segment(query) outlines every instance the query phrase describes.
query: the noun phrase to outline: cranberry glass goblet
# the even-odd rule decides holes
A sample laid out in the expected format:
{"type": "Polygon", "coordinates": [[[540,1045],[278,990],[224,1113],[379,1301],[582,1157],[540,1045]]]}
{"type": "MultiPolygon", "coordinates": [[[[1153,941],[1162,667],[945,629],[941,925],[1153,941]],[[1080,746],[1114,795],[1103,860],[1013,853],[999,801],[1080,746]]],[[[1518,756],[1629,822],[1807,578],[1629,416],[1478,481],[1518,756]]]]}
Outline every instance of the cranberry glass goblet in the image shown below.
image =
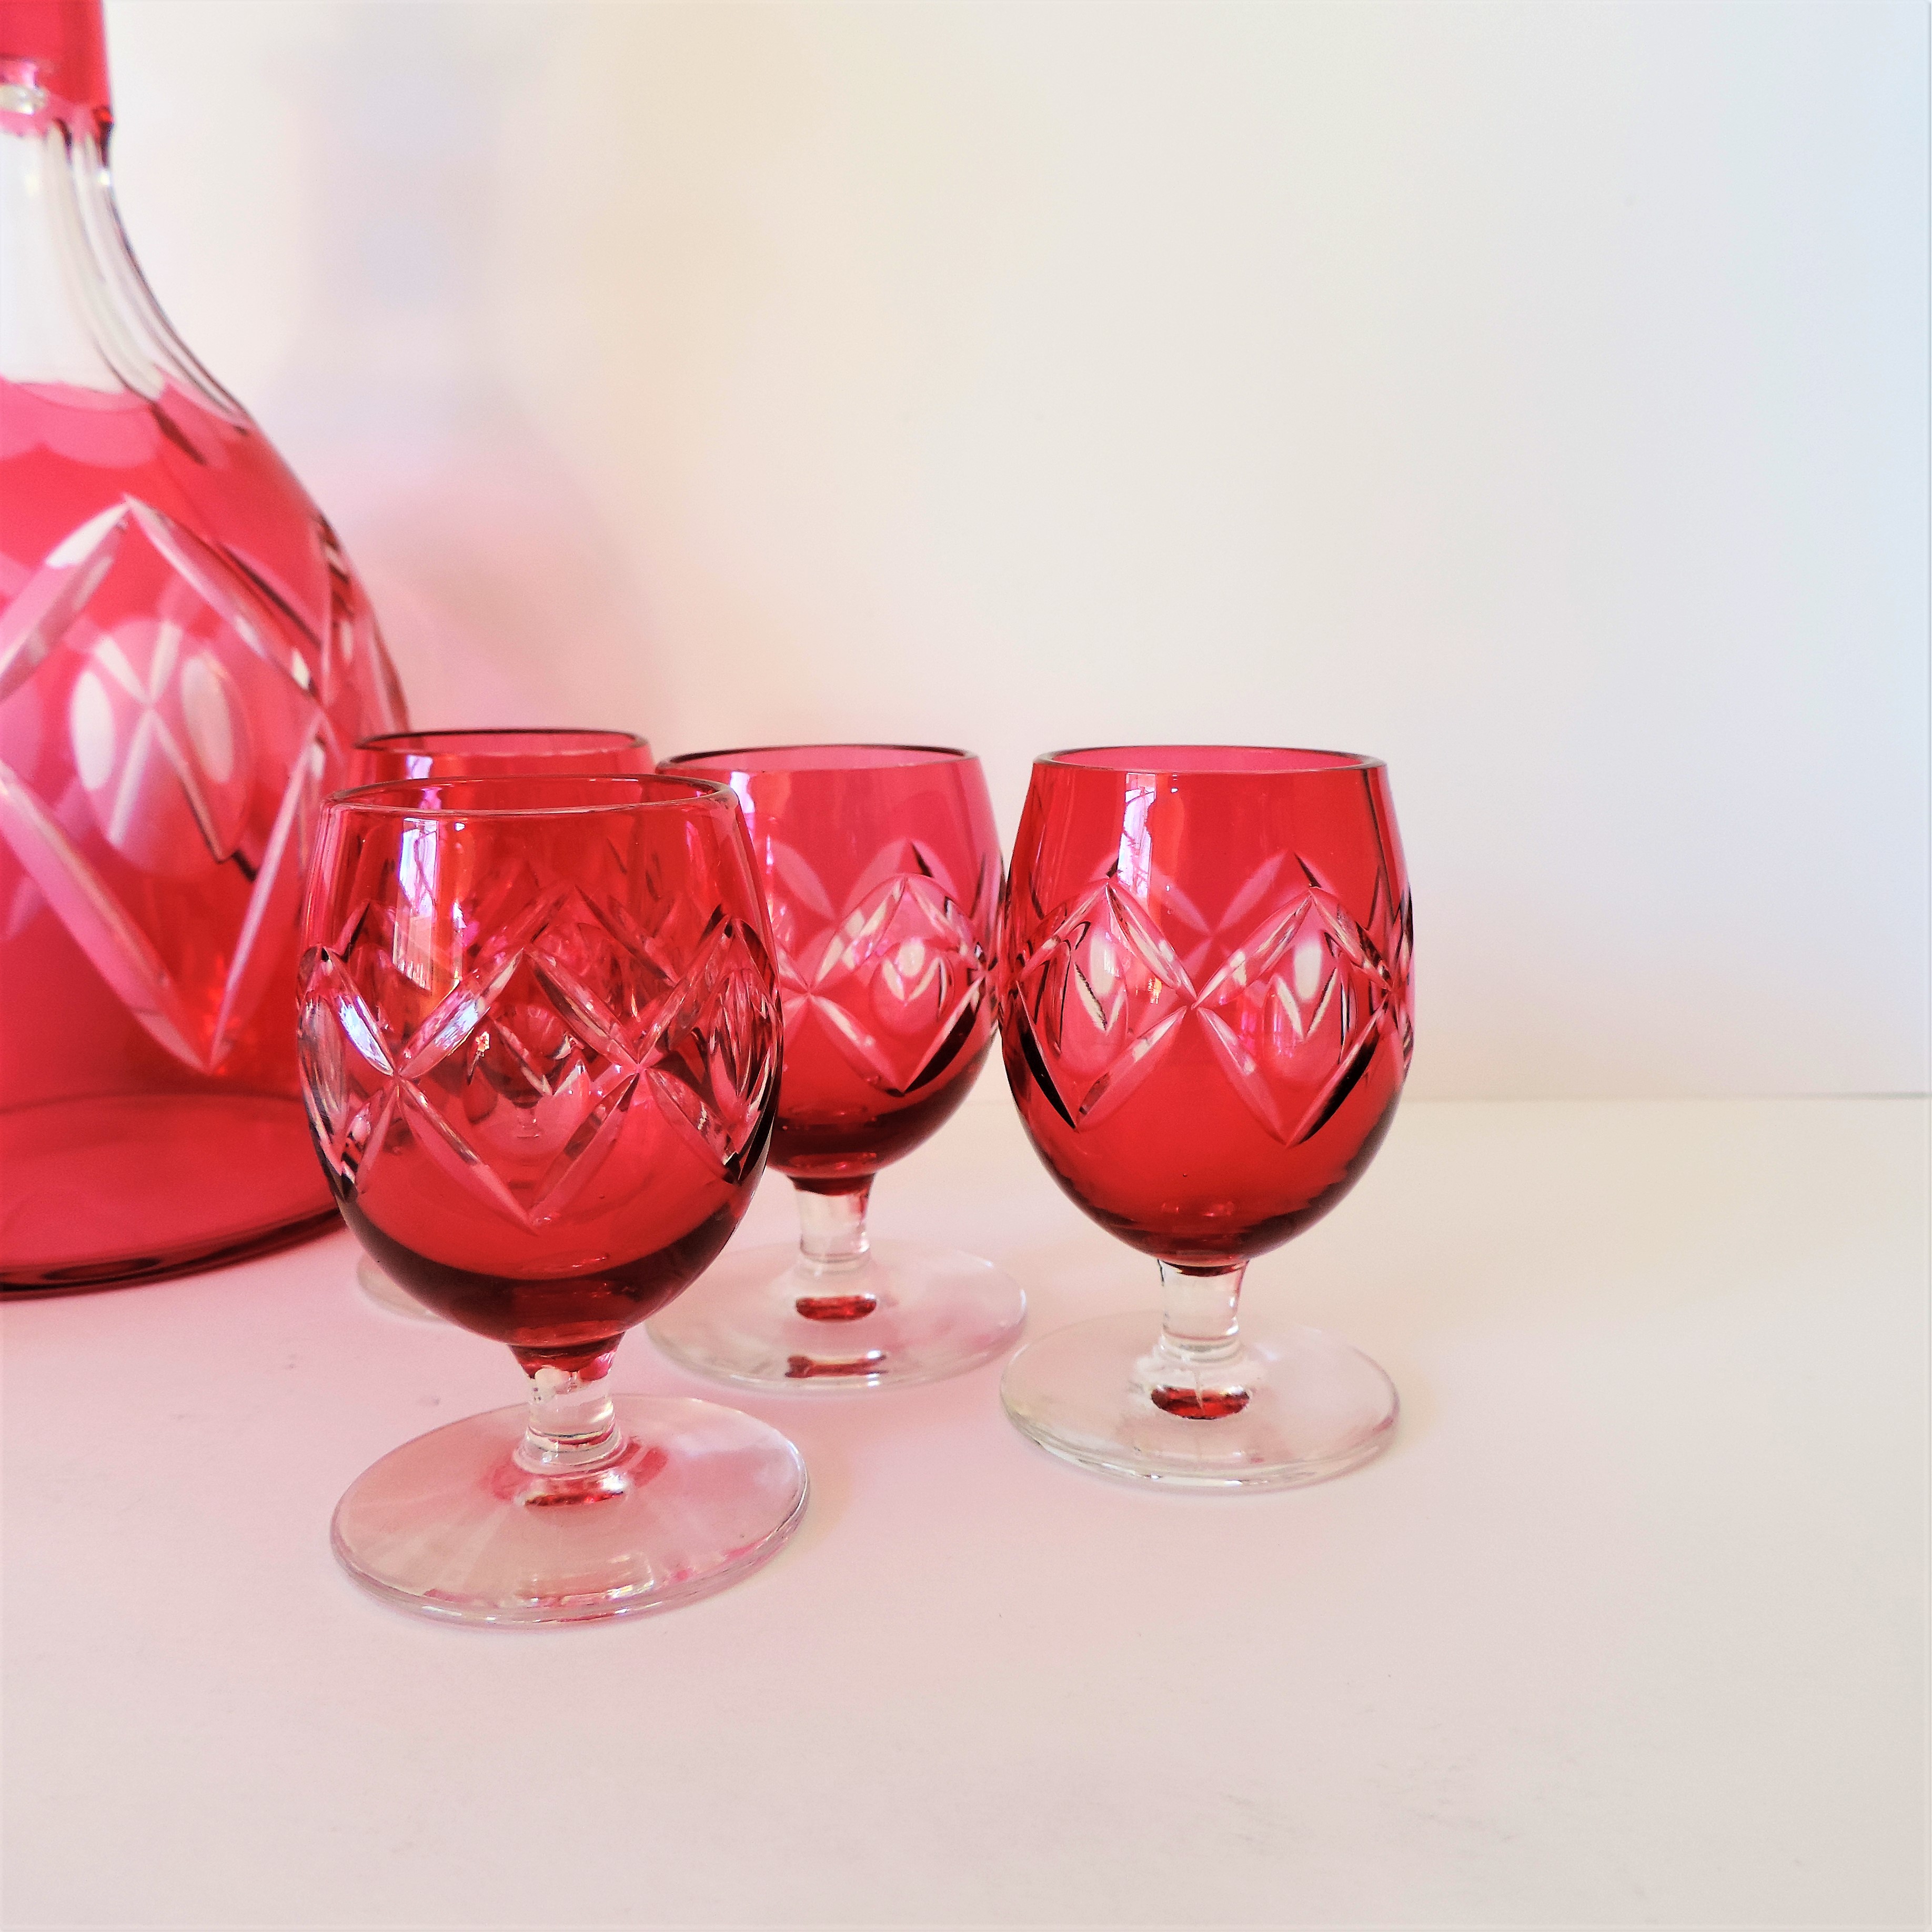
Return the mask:
{"type": "Polygon", "coordinates": [[[1108,1472],[1192,1486],[1285,1486],[1334,1475],[1376,1454],[1394,1430],[1398,1399],[1382,1369],[1342,1340],[1237,1308],[1244,1266],[1327,1214],[1358,1178],[1389,1128],[1412,1051],[1411,899],[1385,770],[1378,760],[1334,753],[1269,748],[1153,746],[1060,752],[1035,764],[1006,892],[1001,951],[1003,1053],[1025,1129],[1063,1190],[1107,1230],[1159,1262],[1165,1312],[1101,1317],[1044,1336],[1015,1357],[1002,1386],[1007,1411],[1023,1432],[1060,1456],[1108,1472]]]}
{"type": "Polygon", "coordinates": [[[609,1395],[605,1379],[622,1332],[675,1297],[724,1245],[760,1175],[775,1117],[782,1027],[762,906],[736,807],[722,787],[654,776],[409,782],[336,795],[325,806],[304,912],[298,1052],[313,1137],[344,1220],[386,1270],[452,1322],[509,1345],[530,1379],[528,1406],[472,1417],[407,1443],[366,1471],[341,1499],[332,1527],[335,1552],[356,1580],[391,1602],[443,1616],[486,1622],[543,1622],[663,1608],[725,1585],[770,1556],[797,1521],[806,1498],[803,1466],[786,1439],[754,1419],[706,1402],[609,1395]]]}
{"type": "MultiPolygon", "coordinates": [[[[638,734],[614,730],[560,728],[479,728],[395,732],[364,740],[350,755],[348,786],[355,788],[387,781],[514,776],[526,772],[573,776],[649,774],[656,769],[650,743],[638,734]]],[[[357,1261],[357,1282],[369,1299],[392,1312],[424,1322],[439,1319],[365,1252],[357,1261]]]]}
{"type": "Polygon", "coordinates": [[[652,1340],[686,1365],[739,1384],[824,1390],[916,1382],[950,1375],[985,1361],[1009,1345],[1024,1320],[1024,1295],[1010,1277],[975,1256],[868,1237],[866,1217],[873,1175],[931,1136],[964,1100],[989,1048],[995,1018],[990,982],[1000,873],[999,844],[979,760],[954,749],[832,744],[733,751],[686,757],[660,769],[727,780],[742,806],[769,906],[784,1015],[784,1066],[771,1165],[795,1184],[801,1214],[802,1245],[728,1253],[686,1300],[651,1321],[652,1340]]]}

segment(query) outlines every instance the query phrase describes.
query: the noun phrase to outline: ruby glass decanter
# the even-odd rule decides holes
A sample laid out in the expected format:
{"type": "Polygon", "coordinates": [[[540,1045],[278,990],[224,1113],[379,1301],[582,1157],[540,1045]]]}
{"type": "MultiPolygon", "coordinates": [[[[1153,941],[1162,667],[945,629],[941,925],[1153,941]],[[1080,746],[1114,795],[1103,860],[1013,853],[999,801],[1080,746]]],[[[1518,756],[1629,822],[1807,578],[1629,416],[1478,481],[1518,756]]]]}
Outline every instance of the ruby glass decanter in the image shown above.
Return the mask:
{"type": "MultiPolygon", "coordinates": [[[[397,779],[513,776],[525,772],[571,776],[646,775],[656,768],[649,742],[638,734],[612,730],[542,728],[464,729],[397,732],[368,739],[356,747],[349,761],[348,784],[352,788],[397,779]]],[[[367,1297],[388,1311],[421,1321],[440,1318],[397,1282],[365,1252],[358,1258],[357,1280],[367,1297]]]]}
{"type": "Polygon", "coordinates": [[[1385,769],[1379,761],[1342,754],[1271,748],[1151,746],[1061,752],[1035,764],[1006,893],[1001,954],[1003,1054],[1023,1123],[1046,1166],[1071,1198],[1105,1228],[1159,1262],[1165,1310],[1084,1321],[1034,1341],[1010,1363],[1002,1388],[1007,1412],[1024,1432],[1060,1457],[1114,1474],[1198,1487],[1283,1486],[1331,1477],[1376,1454],[1394,1431],[1398,1398],[1381,1368],[1338,1338],[1238,1306],[1245,1265],[1326,1214],[1360,1176],[1390,1126],[1412,1052],[1410,897],[1385,769]]]}
{"type": "Polygon", "coordinates": [[[759,891],[736,807],[722,787],[655,776],[397,782],[335,796],[326,803],[305,908],[300,1002],[300,1061],[316,1146],[345,1220],[386,1270],[452,1322],[509,1345],[529,1378],[528,1407],[470,1417],[393,1450],[350,1486],[334,1518],[334,1551],[356,1578],[388,1601],[441,1616],[486,1622],[550,1622],[650,1611],[722,1588],[770,1556],[794,1526],[806,1502],[804,1467],[786,1438],[752,1418],[703,1401],[609,1395],[605,1379],[623,1331],[676,1296],[728,1240],[760,1175],[775,1117],[782,1027],[759,891]]]}
{"type": "Polygon", "coordinates": [[[832,744],[733,751],[687,756],[660,769],[727,780],[742,806],[770,911],[784,1014],[784,1066],[771,1165],[794,1183],[802,1223],[801,1246],[728,1252],[691,1294],[650,1322],[652,1340],[688,1366],[742,1384],[833,1390],[928,1381],[983,1363],[1010,1345],[1024,1318],[1018,1284],[988,1262],[963,1253],[868,1238],[866,1218],[873,1176],[933,1134],[965,1097],[989,1048],[996,1015],[990,982],[1001,866],[985,776],[976,758],[950,748],[832,744]]]}
{"type": "Polygon", "coordinates": [[[307,1147],[295,1060],[294,995],[297,914],[317,807],[358,739],[404,724],[402,701],[364,598],[332,531],[253,423],[174,338],[128,252],[106,164],[110,116],[100,8],[92,0],[0,0],[0,992],[8,1021],[0,1029],[0,1283],[42,1288],[148,1276],[246,1252],[322,1222],[330,1201],[307,1147]]]}

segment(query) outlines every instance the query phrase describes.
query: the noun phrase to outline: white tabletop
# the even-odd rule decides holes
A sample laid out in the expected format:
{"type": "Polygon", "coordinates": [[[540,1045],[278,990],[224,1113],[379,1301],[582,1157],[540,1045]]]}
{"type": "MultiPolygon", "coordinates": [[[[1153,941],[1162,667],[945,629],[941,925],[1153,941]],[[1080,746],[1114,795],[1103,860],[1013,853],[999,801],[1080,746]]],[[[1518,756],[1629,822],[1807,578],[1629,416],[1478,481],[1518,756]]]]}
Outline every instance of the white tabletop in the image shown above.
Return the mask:
{"type": "MultiPolygon", "coordinates": [[[[1917,1102],[1411,1104],[1358,1191],[1324,1225],[1250,1269],[1249,1292],[1345,1331],[1390,1368],[1406,1403],[1398,1440],[1380,1461],[1316,1489],[1231,1498],[1148,1492],[1057,1463],[1005,1423],[995,1368],[903,1394],[743,1401],[800,1442],[815,1485],[806,1524],[768,1568],[717,1598],[638,1622],[525,1634],[444,1628],[369,1601],[334,1568],[326,1528],[338,1492],[380,1453],[425,1427],[520,1396],[508,1352],[456,1330],[388,1316],[358,1298],[346,1234],[198,1279],[12,1306],[5,1313],[5,1924],[152,1926],[1920,1924],[1924,1912],[1926,1112],[1917,1102]]],[[[876,1226],[979,1249],[1022,1277],[1040,1328],[1152,1299],[1151,1269],[1082,1219],[1028,1153],[994,1072],[953,1125],[879,1184],[876,1226]]],[[[636,1335],[618,1357],[620,1388],[704,1394],[636,1335]]],[[[753,1238],[784,1228],[788,1190],[770,1181],[752,1211],[753,1238]]]]}

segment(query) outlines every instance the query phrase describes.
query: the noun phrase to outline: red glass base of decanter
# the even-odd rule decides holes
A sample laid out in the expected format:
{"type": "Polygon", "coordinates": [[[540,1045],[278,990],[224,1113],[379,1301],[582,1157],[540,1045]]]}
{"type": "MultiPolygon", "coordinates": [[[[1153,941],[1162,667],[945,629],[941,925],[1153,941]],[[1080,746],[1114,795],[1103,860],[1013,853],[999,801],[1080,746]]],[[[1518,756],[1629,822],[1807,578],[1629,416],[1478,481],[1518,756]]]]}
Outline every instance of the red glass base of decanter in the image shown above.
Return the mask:
{"type": "Polygon", "coordinates": [[[299,1102],[276,1095],[183,1094],[114,1096],[59,1101],[0,1114],[0,1171],[8,1177],[0,1230],[5,1262],[0,1288],[44,1292],[130,1282],[233,1261],[326,1232],[340,1222],[309,1141],[299,1102]]]}

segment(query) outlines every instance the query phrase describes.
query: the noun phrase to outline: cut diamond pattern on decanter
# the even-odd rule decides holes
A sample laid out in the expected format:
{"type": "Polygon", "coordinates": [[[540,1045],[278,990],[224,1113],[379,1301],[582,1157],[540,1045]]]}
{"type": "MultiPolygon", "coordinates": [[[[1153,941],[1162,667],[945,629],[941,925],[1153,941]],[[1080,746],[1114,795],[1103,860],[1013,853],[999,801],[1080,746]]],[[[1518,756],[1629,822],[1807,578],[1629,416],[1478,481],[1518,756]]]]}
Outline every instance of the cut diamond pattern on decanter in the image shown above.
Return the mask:
{"type": "Polygon", "coordinates": [[[881,854],[860,878],[848,910],[837,910],[817,873],[800,853],[775,844],[770,904],[786,1026],[794,1030],[814,1017],[860,1077],[897,1098],[914,1093],[936,1079],[951,1065],[971,1034],[986,994],[991,944],[980,910],[990,906],[995,882],[982,873],[968,896],[958,891],[937,856],[916,840],[906,838],[881,854]]]}
{"type": "Polygon", "coordinates": [[[1048,1100],[1072,1128],[1097,1124],[1148,1077],[1193,1014],[1234,1089],[1272,1138],[1293,1146],[1319,1131],[1363,1077],[1384,1028],[1394,1026],[1406,1067],[1412,1041],[1407,978],[1410,928],[1407,897],[1394,907],[1379,877],[1370,932],[1359,926],[1308,862],[1283,853],[1269,860],[1244,885],[1218,920],[1204,919],[1178,889],[1166,888],[1166,929],[1112,874],[1048,922],[1049,932],[1016,970],[1012,1011],[1022,1052],[1048,1100]]]}
{"type": "Polygon", "coordinates": [[[464,976],[402,1042],[391,1039],[376,1014],[398,1004],[383,982],[415,978],[429,947],[414,946],[408,911],[360,908],[334,948],[317,949],[304,961],[304,1051],[316,1137],[338,1175],[353,1186],[383,1153],[413,1142],[453,1180],[521,1226],[536,1230],[558,1219],[593,1175],[636,1107],[650,1105],[723,1176],[736,1180],[776,1078],[776,1015],[760,973],[758,934],[714,910],[691,970],[674,980],[639,943],[633,921],[566,884],[535,895],[514,920],[501,926],[481,916],[489,904],[534,887],[521,868],[488,889],[488,898],[463,924],[488,934],[471,950],[464,976]]]}
{"type": "Polygon", "coordinates": [[[207,544],[151,505],[130,495],[75,530],[46,554],[0,614],[0,698],[40,706],[38,730],[17,742],[32,752],[49,732],[64,736],[68,754],[50,766],[74,775],[58,797],[43,796],[28,772],[0,760],[0,835],[76,944],[150,1035],[178,1060],[203,1073],[217,1070],[268,987],[294,918],[322,782],[328,728],[308,664],[244,574],[207,544]],[[183,948],[205,928],[206,908],[186,920],[170,892],[196,891],[212,865],[236,868],[235,920],[218,985],[183,948]]]}

